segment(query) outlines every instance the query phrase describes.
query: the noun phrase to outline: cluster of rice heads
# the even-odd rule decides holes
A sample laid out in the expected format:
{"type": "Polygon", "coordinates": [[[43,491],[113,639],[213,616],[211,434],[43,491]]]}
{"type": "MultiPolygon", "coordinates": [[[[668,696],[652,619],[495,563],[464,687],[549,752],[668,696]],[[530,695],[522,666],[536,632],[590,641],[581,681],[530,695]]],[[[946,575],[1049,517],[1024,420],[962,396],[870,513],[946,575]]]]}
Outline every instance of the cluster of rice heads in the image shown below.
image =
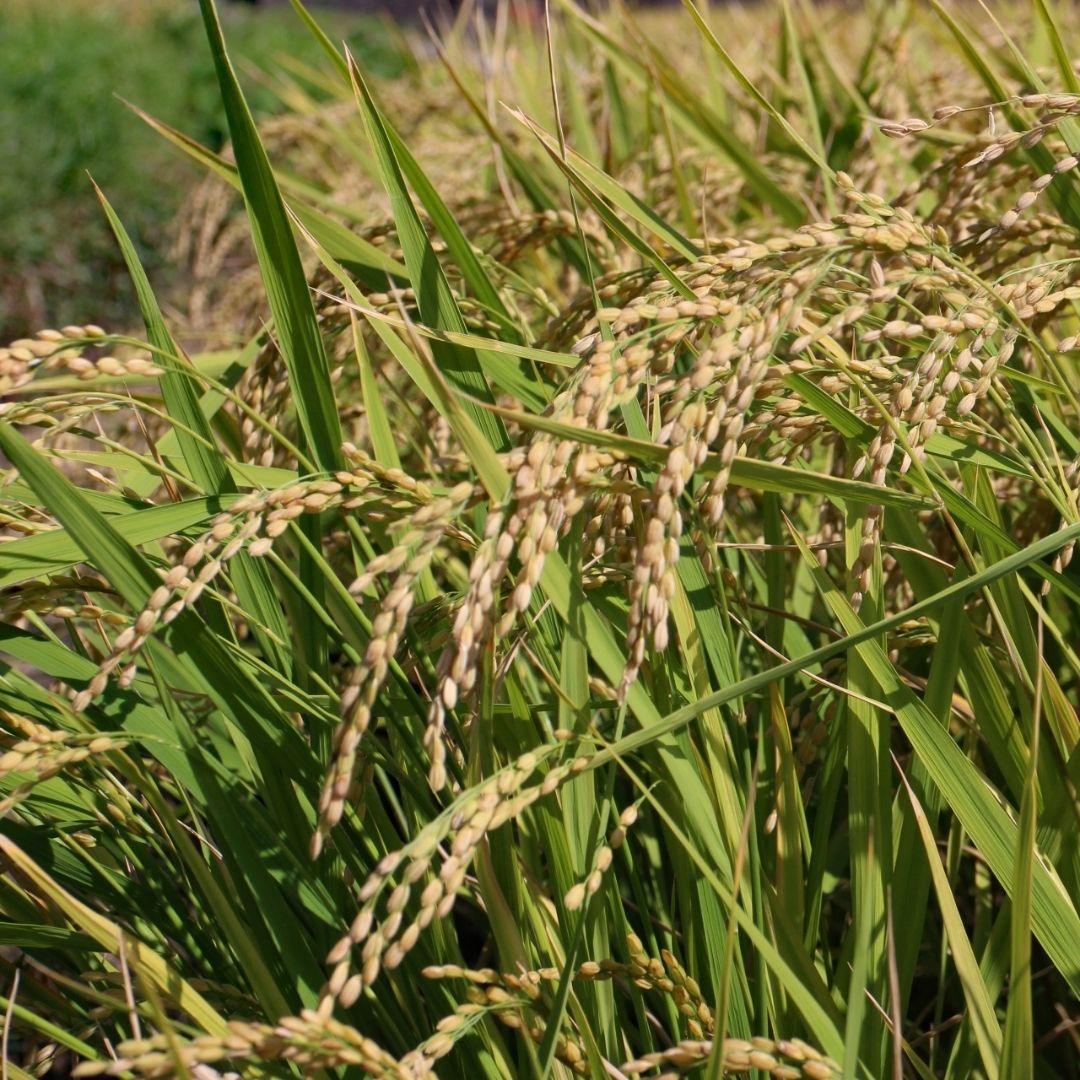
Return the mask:
{"type": "Polygon", "coordinates": [[[259,132],[247,110],[210,0],[201,1],[234,146],[219,159],[156,119],[155,128],[212,171],[181,217],[177,250],[192,288],[163,312],[117,215],[102,199],[133,277],[146,329],[48,328],[0,350],[6,473],[0,492],[0,857],[0,998],[9,1075],[197,1076],[867,1076],[1069,1075],[1075,1055],[1080,878],[1077,801],[1080,458],[1077,399],[1080,88],[1052,11],[1038,3],[1039,36],[956,20],[937,9],[865,13],[788,2],[764,11],[592,16],[566,3],[550,25],[554,48],[512,3],[489,18],[472,10],[408,51],[403,79],[372,88],[296,0],[298,24],[326,46],[324,72],[285,61],[274,77],[287,111],[259,132]],[[760,38],[760,19],[777,27],[775,59],[726,45],[760,38]],[[676,33],[688,46],[677,67],[657,42],[676,33]]]}

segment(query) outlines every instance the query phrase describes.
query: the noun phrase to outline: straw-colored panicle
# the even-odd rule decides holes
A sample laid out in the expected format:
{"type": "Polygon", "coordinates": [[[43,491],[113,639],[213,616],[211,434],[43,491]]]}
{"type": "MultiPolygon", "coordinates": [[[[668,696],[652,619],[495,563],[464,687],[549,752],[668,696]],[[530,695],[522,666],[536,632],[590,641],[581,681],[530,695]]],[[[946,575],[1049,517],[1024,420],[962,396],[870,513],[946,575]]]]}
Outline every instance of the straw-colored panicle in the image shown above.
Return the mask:
{"type": "MultiPolygon", "coordinates": [[[[743,1073],[757,1070],[780,1080],[839,1080],[842,1074],[839,1065],[800,1039],[778,1040],[759,1037],[749,1040],[726,1038],[720,1048],[720,1066],[724,1073],[743,1073]]],[[[663,1050],[650,1053],[620,1065],[621,1072],[629,1076],[639,1076],[657,1069],[673,1069],[677,1071],[663,1075],[675,1075],[704,1066],[714,1054],[712,1040],[682,1040],[663,1050]]]]}
{"type": "Polygon", "coordinates": [[[599,564],[602,570],[616,572],[633,559],[632,530],[636,509],[640,505],[641,497],[630,466],[613,462],[607,487],[590,495],[587,501],[588,517],[584,526],[585,550],[593,565],[599,564]]]}
{"type": "MultiPolygon", "coordinates": [[[[749,446],[786,462],[816,435],[834,438],[820,414],[808,414],[784,384],[789,375],[809,375],[830,396],[869,384],[885,400],[878,406],[864,396],[854,407],[878,429],[852,471],[883,487],[898,443],[897,419],[907,426],[901,474],[943,423],[961,419],[987,393],[997,369],[1010,352],[1013,330],[1001,335],[997,318],[963,275],[929,255],[942,238],[918,225],[911,213],[861,191],[841,173],[838,184],[853,210],[762,243],[732,240],[719,243],[720,252],[689,264],[680,273],[694,300],[680,298],[668,280],[635,274],[605,282],[600,293],[621,298],[622,307],[603,307],[596,316],[610,328],[607,338],[577,322],[581,370],[571,389],[557,397],[550,412],[563,421],[604,431],[616,406],[640,395],[663,410],[659,441],[670,447],[668,460],[647,489],[634,472],[612,473],[612,486],[593,492],[584,481],[600,465],[594,452],[541,433],[507,459],[515,483],[508,504],[489,517],[487,535],[473,562],[469,589],[455,621],[453,642],[439,663],[440,687],[432,706],[427,742],[435,787],[446,782],[442,745],[446,711],[474,690],[480,654],[494,633],[506,637],[528,607],[547,555],[579,506],[590,507],[586,530],[594,557],[608,562],[603,581],[629,572],[628,658],[619,693],[625,694],[644,662],[647,647],[663,650],[669,642],[668,609],[684,523],[683,493],[707,461],[712,467],[701,494],[701,524],[714,540],[721,529],[732,464],[749,446]],[[866,265],[866,287],[833,272],[828,261],[839,248],[866,265]],[[944,312],[909,316],[912,298],[939,295],[944,312]],[[501,618],[497,613],[502,585],[516,561],[521,565],[501,618]],[[670,374],[682,351],[693,351],[689,371],[670,374]],[[633,558],[625,572],[610,566],[612,554],[633,558]],[[627,281],[638,283],[638,296],[626,296],[627,281]],[[856,355],[855,342],[870,354],[856,355]]],[[[881,531],[882,507],[866,510],[853,571],[855,605],[865,592],[881,531]]],[[[1035,304],[1046,311],[1048,296],[1035,294],[1035,304]]],[[[1070,294],[1065,288],[1049,302],[1063,302],[1070,294]]]]}
{"type": "MultiPolygon", "coordinates": [[[[546,985],[551,992],[557,984],[562,973],[558,968],[552,967],[535,970],[521,970],[516,973],[500,973],[492,969],[470,969],[455,965],[433,965],[424,969],[423,975],[430,980],[454,979],[466,981],[468,1005],[492,1015],[503,1025],[520,1032],[538,1044],[543,1041],[548,1025],[541,1011],[543,1007],[541,987],[546,985]]],[[[574,1035],[561,1030],[555,1038],[554,1056],[577,1075],[589,1075],[589,1065],[584,1047],[574,1035]]],[[[451,1030],[460,1025],[459,1020],[451,1030]]]]}
{"type": "Polygon", "coordinates": [[[593,858],[589,873],[584,880],[571,887],[563,898],[568,911],[577,911],[593,896],[599,891],[603,883],[605,873],[611,866],[615,851],[625,842],[627,832],[637,821],[639,814],[637,805],[631,805],[621,812],[616,826],[609,835],[606,844],[600,845],[593,858]]]}
{"type": "Polygon", "coordinates": [[[588,768],[592,762],[587,754],[553,764],[549,760],[563,751],[557,742],[535,752],[529,752],[462,797],[404,847],[383,857],[358,891],[360,908],[347,932],[329,952],[326,962],[332,969],[319,1010],[328,1014],[336,1003],[349,1008],[365,988],[373,985],[382,969],[394,969],[415,946],[422,932],[436,919],[445,919],[452,911],[478,849],[488,834],[518,817],[540,799],[553,794],[565,782],[588,768]],[[549,765],[540,782],[528,783],[543,765],[549,765]],[[353,952],[360,949],[360,971],[353,972],[353,952]]]}
{"type": "MultiPolygon", "coordinates": [[[[124,626],[128,620],[123,614],[103,607],[90,598],[96,594],[104,601],[109,600],[111,591],[99,577],[79,574],[59,574],[45,581],[22,583],[11,591],[0,595],[0,621],[14,624],[24,620],[28,614],[33,613],[53,619],[91,622],[110,627],[124,626]]],[[[41,530],[31,530],[30,535],[38,534],[41,530]]]]}
{"type": "Polygon", "coordinates": [[[991,137],[990,146],[998,146],[1002,148],[988,155],[988,160],[994,160],[1027,135],[1037,132],[1043,133],[1064,120],[1080,113],[1080,96],[1073,94],[1049,93],[1030,93],[1012,97],[1002,101],[965,107],[950,104],[941,106],[933,113],[930,121],[915,117],[899,121],[886,121],[878,125],[879,130],[889,138],[901,139],[962,117],[972,117],[981,121],[993,116],[996,110],[1018,107],[1037,112],[1041,121],[1024,132],[1010,130],[991,137]]]}
{"type": "Polygon", "coordinates": [[[361,663],[352,669],[340,700],[342,720],[334,736],[332,761],[319,805],[319,827],[313,838],[312,854],[317,857],[325,837],[341,818],[354,776],[357,750],[370,721],[375,700],[387,676],[413,606],[416,582],[429,566],[448,526],[473,494],[473,485],[463,482],[442,497],[434,498],[419,507],[404,523],[405,531],[389,552],[375,557],[349,586],[349,593],[360,599],[380,578],[391,577],[390,585],[381,600],[371,627],[371,636],[361,663]]]}
{"type": "MultiPolygon", "coordinates": [[[[484,239],[487,255],[504,266],[512,265],[538,249],[542,249],[561,237],[575,236],[578,232],[578,225],[573,214],[568,210],[548,209],[531,213],[501,214],[497,217],[482,217],[476,221],[477,231],[484,239]]],[[[579,215],[584,234],[589,240],[594,257],[598,258],[602,267],[613,262],[615,251],[610,236],[591,215],[579,215]]]]}
{"type": "Polygon", "coordinates": [[[125,736],[101,733],[83,735],[47,728],[29,719],[5,712],[2,724],[15,729],[16,735],[0,734],[0,780],[14,779],[17,783],[0,800],[0,816],[4,815],[30,794],[36,785],[90,759],[100,758],[127,745],[129,741],[125,736]]]}
{"type": "MultiPolygon", "coordinates": [[[[329,511],[356,512],[362,508],[372,515],[381,512],[394,516],[415,511],[431,527],[444,528],[445,501],[435,501],[429,489],[398,470],[384,469],[350,446],[345,447],[355,458],[352,469],[340,471],[334,478],[312,478],[269,492],[243,496],[212,520],[210,530],[186,548],[176,565],[160,573],[162,583],[152,592],[142,612],[114,638],[110,651],[87,687],[74,696],[74,706],[79,712],[104,690],[110,677],[119,670],[121,686],[133,680],[137,655],[155,630],[174,621],[182,612],[193,607],[242,551],[255,558],[266,556],[294,520],[306,514],[321,514],[329,511]]],[[[455,505],[468,495],[462,486],[449,501],[455,505]]]]}
{"type": "Polygon", "coordinates": [[[482,1005],[469,1001],[458,1004],[453,1012],[441,1018],[435,1026],[435,1033],[426,1040],[419,1048],[428,1060],[434,1062],[450,1053],[454,1048],[458,1040],[474,1028],[491,1011],[482,1005]]]}
{"type": "MultiPolygon", "coordinates": [[[[540,433],[522,450],[512,452],[507,461],[514,481],[508,506],[489,517],[487,534],[470,570],[470,586],[454,625],[454,640],[440,661],[441,688],[432,707],[429,751],[436,755],[445,710],[474,689],[478,657],[493,633],[505,638],[528,607],[546,561],[562,532],[586,503],[588,482],[611,463],[609,458],[577,443],[540,433]],[[495,619],[496,596],[513,558],[520,564],[515,586],[501,618],[495,619]]],[[[614,409],[635,397],[648,379],[668,374],[677,351],[696,320],[710,320],[718,314],[718,307],[707,301],[677,300],[654,304],[644,297],[624,308],[600,311],[600,317],[609,322],[615,337],[603,340],[596,334],[586,335],[575,350],[582,358],[581,371],[571,387],[557,397],[551,409],[555,417],[571,425],[603,431],[609,427],[614,409]]],[[[674,496],[666,489],[657,492],[658,513],[674,512],[674,496]]],[[[435,758],[431,778],[435,788],[445,782],[445,772],[435,758]]],[[[676,485],[683,470],[675,456],[668,480],[676,485]]],[[[650,592],[647,582],[641,587],[642,601],[655,600],[660,588],[650,592]]],[[[657,567],[658,579],[665,580],[664,567],[657,567]]]]}
{"type": "Polygon", "coordinates": [[[817,558],[819,565],[825,568],[828,564],[830,552],[842,549],[844,521],[842,509],[833,503],[825,503],[819,518],[817,532],[808,541],[817,558]]]}
{"type": "Polygon", "coordinates": [[[1080,299],[1080,286],[1069,284],[1060,275],[1038,270],[1021,278],[996,285],[994,290],[1000,300],[1010,305],[1016,317],[1025,322],[1032,322],[1080,299]]]}
{"type": "MultiPolygon", "coordinates": [[[[541,996],[541,986],[546,984],[552,991],[561,974],[560,969],[552,968],[501,974],[491,969],[470,970],[456,965],[431,965],[423,970],[423,975],[430,980],[464,980],[468,985],[467,1000],[456,1005],[453,1012],[440,1019],[435,1026],[435,1033],[417,1048],[427,1060],[434,1062],[450,1053],[459,1041],[489,1017],[493,1017],[506,1027],[522,1032],[538,1043],[542,1040],[546,1024],[530,1010],[541,996]]],[[[556,1058],[577,1074],[587,1075],[584,1049],[576,1039],[565,1034],[556,1040],[554,1050],[556,1058]]]]}
{"type": "Polygon", "coordinates": [[[676,586],[674,568],[679,556],[679,543],[682,533],[682,513],[678,504],[691,471],[683,445],[677,445],[670,452],[645,506],[645,522],[643,539],[636,552],[631,586],[627,638],[627,663],[624,671],[622,693],[632,683],[643,662],[647,640],[661,653],[668,645],[668,607],[676,586]]]}
{"type": "Polygon", "coordinates": [[[189,546],[178,564],[161,573],[161,583],[152,593],[134,621],[116,636],[108,655],[87,687],[74,696],[73,705],[79,712],[104,690],[110,677],[119,669],[121,685],[130,684],[135,675],[135,658],[155,630],[174,621],[182,612],[194,606],[237,554],[246,548],[252,556],[267,554],[275,538],[283,532],[290,521],[305,513],[318,512],[333,499],[339,502],[344,486],[341,481],[319,480],[259,496],[245,496],[215,518],[209,532],[189,546]]]}
{"type": "MultiPolygon", "coordinates": [[[[434,790],[442,789],[447,780],[443,734],[446,712],[475,689],[480,657],[494,633],[507,638],[520,616],[527,610],[549,554],[555,549],[561,529],[584,505],[575,475],[587,475],[593,456],[579,453],[574,443],[543,436],[535,439],[527,450],[511,453],[510,465],[514,483],[509,507],[489,513],[482,543],[470,566],[468,588],[453,623],[451,641],[440,657],[437,669],[439,681],[429,714],[429,721],[424,740],[431,762],[429,781],[434,790]],[[516,584],[501,618],[496,619],[497,596],[514,556],[519,564],[516,584]]],[[[595,377],[599,384],[607,380],[609,370],[595,377]]]]}
{"type": "MultiPolygon", "coordinates": [[[[998,134],[991,134],[973,155],[968,149],[962,164],[963,169],[974,170],[993,164],[1015,149],[1029,150],[1040,143],[1064,121],[1080,114],[1080,97],[1070,94],[1035,93],[1023,95],[990,105],[972,107],[944,106],[935,112],[930,122],[916,118],[880,124],[878,130],[891,138],[905,138],[954,119],[973,115],[993,117],[997,110],[1014,110],[1019,107],[1037,113],[1038,120],[1025,129],[1013,127],[998,134]]],[[[1076,168],[1080,159],[1072,153],[1066,153],[1055,161],[1051,169],[1031,179],[1010,208],[1001,214],[996,224],[979,232],[979,243],[990,239],[994,233],[1011,230],[1057,177],[1076,168]]]]}
{"type": "Polygon", "coordinates": [[[261,421],[263,417],[280,413],[282,402],[288,398],[289,384],[287,369],[276,348],[268,347],[263,349],[245,372],[238,386],[238,396],[251,408],[240,412],[238,419],[245,459],[264,467],[269,467],[279,463],[279,445],[273,437],[273,432],[261,421]]]}
{"type": "MultiPolygon", "coordinates": [[[[753,399],[767,370],[770,346],[794,310],[793,297],[802,280],[789,274],[772,307],[763,314],[742,311],[734,301],[716,302],[711,294],[729,274],[736,296],[747,287],[734,281],[737,271],[747,280],[754,263],[779,251],[802,250],[804,242],[784,237],[775,245],[733,245],[724,257],[708,257],[686,268],[686,288],[695,299],[672,296],[670,283],[660,280],[620,308],[603,308],[597,315],[610,326],[610,338],[588,332],[573,350],[582,357],[581,370],[572,387],[554,400],[552,415],[572,425],[605,431],[615,408],[633,399],[654,379],[664,388],[678,353],[717,318],[726,318],[732,327],[726,348],[736,359],[718,358],[733,375],[720,408],[700,414],[684,406],[685,417],[670,422],[662,438],[673,443],[668,462],[643,506],[644,534],[634,548],[636,565],[632,577],[629,658],[622,691],[632,682],[643,659],[647,639],[660,650],[667,645],[667,603],[674,586],[672,574],[682,528],[682,511],[677,504],[694,469],[714,441],[721,440],[721,473],[729,467],[742,430],[742,419],[732,414],[753,399]]],[[[489,518],[488,533],[471,569],[471,583],[455,624],[455,641],[440,661],[441,689],[432,707],[430,750],[435,748],[448,700],[455,702],[473,689],[478,656],[491,635],[507,636],[528,606],[547,557],[570,520],[590,498],[585,484],[602,464],[595,452],[541,432],[524,449],[511,454],[508,463],[514,481],[509,505],[489,518]],[[500,620],[494,614],[499,587],[515,557],[520,566],[514,590],[500,620]]],[[[719,372],[705,365],[699,391],[712,389],[708,379],[719,372]]],[[[724,479],[715,480],[710,506],[719,505],[724,479]]],[[[434,787],[446,779],[436,760],[431,773],[434,787]]],[[[625,522],[634,505],[627,503],[618,509],[618,518],[625,522]]]]}
{"type": "Polygon", "coordinates": [[[578,967],[577,977],[588,980],[626,979],[639,989],[657,992],[671,997],[686,1026],[686,1032],[693,1038],[701,1038],[714,1032],[715,1022],[712,1010],[703,999],[699,985],[688,973],[670,950],[662,949],[660,957],[650,957],[637,934],[630,933],[626,939],[629,961],[625,963],[611,959],[599,961],[587,961],[578,967]]]}
{"type": "Polygon", "coordinates": [[[0,391],[6,392],[22,388],[33,379],[45,375],[70,375],[82,381],[91,381],[103,376],[114,377],[151,378],[160,374],[161,370],[149,356],[137,354],[121,357],[100,353],[112,340],[100,326],[89,324],[64,326],[61,330],[43,329],[31,338],[19,339],[0,349],[0,391]],[[91,349],[96,355],[89,357],[83,354],[91,349]]]}
{"type": "Polygon", "coordinates": [[[119,1043],[115,1058],[82,1062],[73,1072],[78,1077],[134,1075],[152,1080],[190,1075],[201,1066],[233,1065],[254,1069],[276,1062],[291,1065],[307,1076],[333,1068],[356,1068],[366,1075],[404,1080],[434,1075],[430,1060],[419,1050],[399,1059],[384,1051],[376,1042],[350,1026],[321,1015],[310,1009],[297,1016],[283,1018],[276,1025],[230,1020],[225,1036],[204,1035],[185,1042],[174,1035],[158,1035],[119,1043]]]}
{"type": "MultiPolygon", "coordinates": [[[[712,1011],[702,998],[699,986],[669,950],[661,950],[660,957],[650,957],[639,938],[632,933],[627,939],[629,963],[610,960],[585,962],[578,968],[577,977],[587,980],[624,978],[640,989],[664,994],[671,997],[684,1021],[689,1038],[678,1041],[665,1050],[644,1055],[621,1065],[621,1071],[627,1075],[636,1076],[661,1068],[673,1068],[680,1072],[700,1066],[710,1059],[715,1021],[712,1011]]],[[[725,1072],[740,1072],[759,1069],[778,1077],[791,1078],[802,1077],[820,1080],[840,1077],[840,1068],[833,1062],[800,1040],[774,1040],[756,1038],[752,1040],[725,1039],[721,1051],[721,1063],[725,1072]]]]}

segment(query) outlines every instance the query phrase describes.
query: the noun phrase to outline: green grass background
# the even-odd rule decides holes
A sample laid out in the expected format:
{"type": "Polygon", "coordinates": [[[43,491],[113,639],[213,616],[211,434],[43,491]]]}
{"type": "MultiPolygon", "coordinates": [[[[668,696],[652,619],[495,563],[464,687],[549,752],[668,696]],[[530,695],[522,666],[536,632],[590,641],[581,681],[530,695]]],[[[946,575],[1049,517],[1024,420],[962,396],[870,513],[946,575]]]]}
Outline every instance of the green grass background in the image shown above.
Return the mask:
{"type": "MultiPolygon", "coordinates": [[[[225,121],[196,4],[171,0],[4,0],[0,28],[0,197],[0,340],[9,340],[47,325],[92,320],[123,326],[137,315],[121,258],[91,188],[88,171],[124,212],[140,251],[157,280],[168,284],[169,224],[188,186],[198,179],[198,172],[123,106],[120,96],[171,122],[206,145],[219,149],[225,140],[225,121]]],[[[236,60],[265,65],[283,52],[315,62],[318,49],[287,6],[256,10],[243,5],[222,5],[236,60]]],[[[329,11],[322,18],[375,71],[393,75],[398,60],[378,19],[329,11]]],[[[248,79],[251,102],[258,117],[278,107],[274,96],[248,79]]]]}

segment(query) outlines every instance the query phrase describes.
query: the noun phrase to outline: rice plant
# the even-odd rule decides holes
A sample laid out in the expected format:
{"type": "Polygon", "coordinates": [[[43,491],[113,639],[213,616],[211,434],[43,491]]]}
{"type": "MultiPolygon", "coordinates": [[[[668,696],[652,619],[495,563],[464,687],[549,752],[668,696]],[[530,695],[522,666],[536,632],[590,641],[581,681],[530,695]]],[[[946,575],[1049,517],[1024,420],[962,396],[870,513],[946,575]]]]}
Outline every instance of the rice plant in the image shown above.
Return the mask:
{"type": "Polygon", "coordinates": [[[219,156],[182,132],[182,118],[141,117],[207,172],[183,214],[175,252],[190,289],[160,302],[106,190],[96,193],[131,277],[144,326],[50,328],[2,349],[0,628],[0,913],[4,1076],[589,1076],[1052,1077],[1076,1075],[1080,974],[1079,579],[1070,558],[1080,533],[1080,267],[1080,83],[1068,44],[1078,27],[1044,1],[1000,11],[902,3],[833,8],[786,0],[767,8],[595,13],[560,0],[538,21],[513,3],[401,36],[401,79],[373,80],[296,0],[296,34],[312,35],[326,61],[318,68],[280,56],[262,77],[285,111],[260,131],[251,117],[212,0],[199,0],[232,144],[219,156]]]}

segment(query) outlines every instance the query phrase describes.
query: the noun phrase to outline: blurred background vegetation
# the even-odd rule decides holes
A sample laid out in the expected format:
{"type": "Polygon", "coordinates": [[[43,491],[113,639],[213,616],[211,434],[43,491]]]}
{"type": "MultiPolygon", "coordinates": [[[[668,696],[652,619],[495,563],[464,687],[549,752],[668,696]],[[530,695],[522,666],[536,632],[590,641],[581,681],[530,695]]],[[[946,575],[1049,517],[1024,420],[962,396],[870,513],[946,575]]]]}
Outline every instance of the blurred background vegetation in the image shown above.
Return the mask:
{"type": "MultiPolygon", "coordinates": [[[[0,30],[0,168],[0,340],[8,340],[47,325],[92,320],[123,325],[135,316],[130,284],[92,191],[87,173],[104,189],[136,238],[155,283],[168,294],[170,224],[188,186],[198,175],[185,158],[123,106],[125,98],[216,150],[225,142],[225,122],[197,5],[179,0],[3,0],[0,30]]],[[[288,5],[222,4],[233,56],[242,68],[254,110],[264,117],[280,107],[274,93],[251,74],[250,66],[286,52],[302,62],[314,58],[317,48],[288,5]]],[[[394,75],[399,61],[388,23],[372,15],[335,10],[321,14],[322,21],[373,71],[394,75]]]]}

